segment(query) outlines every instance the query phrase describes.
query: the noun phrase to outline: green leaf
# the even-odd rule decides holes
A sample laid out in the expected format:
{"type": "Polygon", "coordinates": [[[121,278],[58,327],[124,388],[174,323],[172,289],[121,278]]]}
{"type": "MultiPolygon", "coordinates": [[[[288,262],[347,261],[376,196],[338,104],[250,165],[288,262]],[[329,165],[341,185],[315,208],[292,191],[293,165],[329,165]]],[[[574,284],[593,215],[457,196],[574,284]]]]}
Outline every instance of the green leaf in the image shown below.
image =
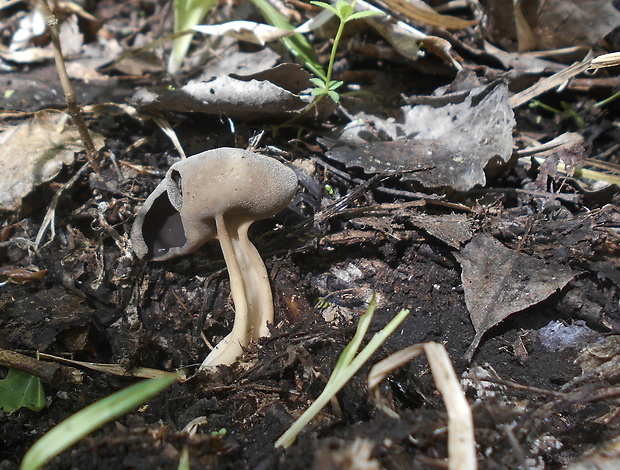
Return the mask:
{"type": "Polygon", "coordinates": [[[314,5],[330,11],[336,15],[337,16],[339,15],[338,11],[330,4],[324,2],[318,1],[311,1],[310,3],[314,5]]]}
{"type": "Polygon", "coordinates": [[[311,91],[311,96],[320,96],[326,94],[326,92],[324,88],[316,88],[311,91]]]}
{"type": "Polygon", "coordinates": [[[385,16],[385,13],[383,12],[378,11],[374,10],[365,10],[354,13],[348,19],[348,21],[352,21],[368,17],[375,16],[385,16]]]}
{"type": "Polygon", "coordinates": [[[14,370],[10,370],[4,380],[0,380],[0,409],[9,412],[13,412],[23,407],[27,408],[33,411],[41,411],[45,406],[46,402],[42,384],[40,379],[24,372],[14,370]]]}
{"type": "Polygon", "coordinates": [[[339,17],[343,22],[347,22],[354,11],[354,8],[348,3],[344,1],[337,1],[336,6],[337,14],[339,17]]]}
{"type": "MultiPolygon", "coordinates": [[[[326,75],[312,47],[305,36],[298,34],[280,40],[291,53],[301,61],[303,65],[319,77],[325,79],[326,75]]],[[[261,10],[261,12],[268,22],[274,26],[284,29],[293,30],[296,28],[289,23],[285,16],[276,9],[266,0],[250,0],[254,5],[261,10]]]]}
{"type": "Polygon", "coordinates": [[[326,84],[324,80],[320,78],[316,77],[312,78],[310,78],[310,81],[318,88],[326,88],[326,84]]]}
{"type": "Polygon", "coordinates": [[[327,93],[335,103],[338,103],[340,99],[340,95],[337,92],[333,91],[328,91],[327,93]]]}
{"type": "MultiPolygon", "coordinates": [[[[215,4],[216,0],[175,0],[174,5],[174,29],[175,33],[190,29],[200,23],[215,4]]],[[[193,33],[179,37],[174,40],[172,49],[168,64],[168,72],[172,74],[176,73],[180,69],[182,62],[186,56],[190,46],[193,37],[193,33]]]]}
{"type": "Polygon", "coordinates": [[[344,84],[344,82],[342,81],[336,81],[332,80],[329,85],[328,89],[331,90],[335,90],[344,84]]]}
{"type": "Polygon", "coordinates": [[[68,418],[53,428],[42,437],[29,449],[21,463],[20,470],[37,470],[50,460],[84,437],[108,422],[136,408],[168,387],[180,377],[176,374],[171,373],[159,378],[141,381],[94,403],[68,418]]]}

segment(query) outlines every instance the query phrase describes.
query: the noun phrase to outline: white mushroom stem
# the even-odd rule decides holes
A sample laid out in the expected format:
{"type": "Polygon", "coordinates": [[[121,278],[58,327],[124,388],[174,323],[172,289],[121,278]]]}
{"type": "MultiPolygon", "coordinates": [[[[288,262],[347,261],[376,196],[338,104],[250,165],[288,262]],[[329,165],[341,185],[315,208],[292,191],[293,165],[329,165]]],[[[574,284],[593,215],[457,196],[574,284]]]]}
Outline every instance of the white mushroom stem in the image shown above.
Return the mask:
{"type": "Polygon", "coordinates": [[[229,215],[229,220],[225,220],[224,215],[220,214],[215,217],[217,233],[229,274],[232,296],[235,309],[235,316],[233,328],[230,334],[220,341],[202,363],[201,369],[222,365],[228,365],[235,361],[242,353],[242,349],[258,338],[269,334],[268,323],[273,323],[274,317],[273,302],[269,278],[263,261],[254,245],[249,241],[248,234],[249,227],[253,221],[239,221],[229,215]]]}

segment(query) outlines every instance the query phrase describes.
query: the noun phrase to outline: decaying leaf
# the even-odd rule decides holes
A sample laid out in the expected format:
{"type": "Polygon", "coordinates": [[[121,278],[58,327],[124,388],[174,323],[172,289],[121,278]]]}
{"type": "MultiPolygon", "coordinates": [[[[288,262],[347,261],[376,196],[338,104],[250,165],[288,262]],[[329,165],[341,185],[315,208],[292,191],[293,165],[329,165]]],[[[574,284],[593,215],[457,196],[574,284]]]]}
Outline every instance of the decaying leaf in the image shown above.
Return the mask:
{"type": "MultiPolygon", "coordinates": [[[[220,76],[211,80],[205,81],[191,81],[181,88],[174,90],[168,90],[158,95],[144,89],[138,91],[134,98],[138,105],[148,110],[186,112],[194,112],[217,115],[222,114],[232,118],[241,118],[246,120],[283,118],[299,111],[309,104],[296,93],[281,87],[269,80],[236,76],[220,76]]],[[[310,86],[311,82],[307,81],[303,88],[310,86]]],[[[302,71],[305,75],[309,80],[309,74],[302,71]]]]}
{"type": "Polygon", "coordinates": [[[487,34],[490,40],[508,50],[535,50],[555,49],[577,45],[593,45],[614,29],[620,25],[620,13],[609,0],[559,0],[515,2],[512,0],[485,1],[485,12],[488,19],[487,34]]]}
{"type": "Polygon", "coordinates": [[[583,137],[579,141],[565,144],[547,152],[543,152],[543,155],[540,155],[544,160],[539,169],[539,174],[536,181],[537,185],[542,188],[546,188],[549,180],[555,180],[559,178],[558,163],[563,165],[564,174],[571,174],[576,167],[582,167],[586,159],[586,154],[583,145],[583,137]]]}
{"type": "Polygon", "coordinates": [[[327,156],[350,167],[360,167],[367,173],[378,173],[386,171],[398,171],[405,172],[401,180],[414,182],[428,188],[449,187],[459,191],[466,191],[477,185],[486,185],[485,168],[493,162],[507,162],[512,154],[512,129],[514,125],[513,113],[508,103],[508,91],[504,84],[496,83],[489,86],[476,88],[459,96],[458,101],[437,108],[430,105],[406,106],[401,108],[399,116],[395,119],[362,114],[346,128],[337,142],[322,141],[328,147],[327,156]],[[405,173],[422,167],[429,170],[413,173],[405,173]]]}
{"type": "Polygon", "coordinates": [[[542,302],[554,293],[567,285],[578,273],[562,265],[545,263],[544,261],[508,248],[491,236],[482,234],[474,237],[459,253],[455,255],[462,268],[462,279],[466,303],[476,334],[465,357],[470,360],[485,333],[511,315],[542,302]]]}
{"type": "MultiPolygon", "coordinates": [[[[74,160],[75,153],[84,150],[78,132],[74,127],[69,127],[63,131],[58,130],[59,113],[39,112],[31,119],[17,126],[12,127],[0,134],[0,209],[9,210],[15,210],[20,207],[21,199],[25,196],[36,186],[51,180],[56,176],[63,166],[71,164],[74,160]]],[[[97,134],[93,134],[96,149],[100,149],[104,145],[103,137],[97,134]]]]}
{"type": "Polygon", "coordinates": [[[434,215],[430,214],[416,215],[411,214],[409,218],[414,225],[421,228],[428,233],[453,248],[460,249],[463,244],[470,240],[473,235],[472,229],[472,220],[463,214],[456,214],[434,215]]]}
{"type": "Polygon", "coordinates": [[[15,266],[2,266],[0,269],[0,278],[3,281],[9,281],[18,284],[25,283],[42,279],[47,274],[47,270],[28,269],[15,266]]]}

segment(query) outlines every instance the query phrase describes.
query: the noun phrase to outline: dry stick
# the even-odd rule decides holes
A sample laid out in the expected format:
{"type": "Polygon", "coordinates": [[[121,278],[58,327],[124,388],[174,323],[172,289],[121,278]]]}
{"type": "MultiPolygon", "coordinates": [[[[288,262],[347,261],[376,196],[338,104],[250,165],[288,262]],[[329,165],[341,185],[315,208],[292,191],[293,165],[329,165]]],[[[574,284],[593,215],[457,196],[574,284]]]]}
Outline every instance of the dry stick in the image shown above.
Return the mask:
{"type": "Polygon", "coordinates": [[[99,172],[99,156],[95,148],[90,134],[86,125],[73,88],[68,76],[62,52],[58,29],[58,20],[52,12],[50,8],[47,0],[38,0],[46,17],[53,46],[56,65],[61,85],[65,94],[68,112],[77,128],[86,151],[87,158],[95,172],[99,172]]]}
{"type": "Polygon", "coordinates": [[[13,351],[0,348],[0,366],[25,372],[29,374],[37,377],[47,382],[56,383],[82,383],[82,375],[79,370],[74,368],[39,360],[13,351]]]}

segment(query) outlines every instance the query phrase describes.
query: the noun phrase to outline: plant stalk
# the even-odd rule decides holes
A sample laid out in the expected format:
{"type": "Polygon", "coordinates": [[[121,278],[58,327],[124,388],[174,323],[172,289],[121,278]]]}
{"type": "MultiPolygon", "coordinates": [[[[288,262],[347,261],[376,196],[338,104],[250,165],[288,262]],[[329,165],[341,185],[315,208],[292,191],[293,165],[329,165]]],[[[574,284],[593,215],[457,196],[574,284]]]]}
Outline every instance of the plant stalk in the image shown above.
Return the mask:
{"type": "Polygon", "coordinates": [[[59,35],[58,20],[51,10],[47,0],[38,0],[46,17],[54,52],[55,61],[60,81],[62,87],[66,98],[67,108],[69,114],[76,126],[85,149],[87,158],[95,172],[99,172],[100,162],[99,155],[95,149],[93,141],[85,122],[80,108],[78,104],[75,92],[68,75],[65,64],[59,35]]]}

